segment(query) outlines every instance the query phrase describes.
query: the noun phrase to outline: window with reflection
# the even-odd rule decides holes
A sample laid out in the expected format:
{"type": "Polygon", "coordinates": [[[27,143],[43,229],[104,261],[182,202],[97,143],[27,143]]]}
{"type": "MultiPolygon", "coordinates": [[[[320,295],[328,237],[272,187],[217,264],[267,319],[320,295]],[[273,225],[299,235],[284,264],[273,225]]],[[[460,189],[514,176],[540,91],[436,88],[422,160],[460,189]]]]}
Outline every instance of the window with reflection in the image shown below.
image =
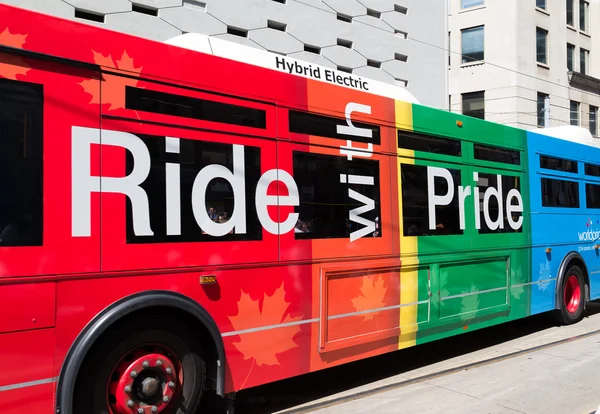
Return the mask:
{"type": "MultiPolygon", "coordinates": [[[[448,206],[435,206],[435,222],[431,229],[429,223],[429,215],[428,178],[427,167],[409,164],[402,164],[400,170],[402,189],[402,206],[403,232],[404,236],[434,236],[463,234],[460,225],[458,195],[456,191],[453,199],[448,206]]],[[[434,195],[443,195],[448,193],[448,184],[444,178],[434,177],[434,195]]],[[[453,179],[455,188],[461,184],[460,169],[445,168],[450,172],[453,179]]]]}
{"type": "Polygon", "coordinates": [[[564,180],[545,178],[541,178],[542,196],[542,205],[548,207],[579,208],[579,186],[577,182],[564,180]]]}
{"type": "Polygon", "coordinates": [[[0,79],[0,246],[39,246],[43,243],[43,85],[0,79]]]}
{"type": "MultiPolygon", "coordinates": [[[[126,197],[126,222],[128,243],[149,243],[260,240],[262,236],[262,228],[256,212],[255,191],[261,173],[260,148],[250,146],[239,146],[234,155],[234,145],[222,143],[150,135],[136,134],[147,146],[151,157],[151,168],[147,179],[140,185],[148,195],[152,236],[136,236],[133,230],[131,201],[126,197]],[[232,229],[220,236],[211,235],[198,214],[194,212],[194,203],[196,208],[205,208],[206,217],[211,223],[226,224],[233,218],[234,211],[242,217],[237,217],[236,223],[241,220],[246,222],[246,233],[237,233],[232,229]],[[226,169],[210,175],[214,177],[208,181],[205,189],[200,186],[196,194],[204,193],[205,197],[205,205],[201,207],[198,199],[193,199],[193,187],[199,172],[210,165],[226,169]],[[167,231],[167,204],[174,197],[179,197],[180,212],[171,213],[181,217],[180,232],[167,231]],[[167,197],[166,169],[179,165],[180,189],[179,194],[171,192],[167,197]],[[244,191],[234,191],[233,186],[237,180],[231,178],[234,174],[238,177],[243,177],[244,191]],[[178,153],[168,149],[173,144],[173,139],[177,140],[178,153]],[[234,162],[238,167],[243,167],[243,173],[234,171],[234,162]],[[240,196],[245,198],[245,208],[241,210],[240,196]],[[218,175],[229,176],[234,183],[218,175]]],[[[131,173],[134,163],[131,153],[127,150],[126,161],[127,174],[131,173]]],[[[176,181],[170,181],[171,189],[176,185],[176,181]]]]}
{"type": "Polygon", "coordinates": [[[359,235],[366,237],[382,237],[379,168],[379,160],[363,159],[357,157],[350,161],[345,157],[294,151],[293,156],[293,175],[298,187],[300,204],[295,211],[300,215],[295,230],[295,238],[302,239],[349,238],[359,235]]]}
{"type": "MultiPolygon", "coordinates": [[[[499,181],[497,174],[479,173],[477,186],[479,187],[480,234],[499,233],[522,232],[522,225],[518,230],[514,230],[509,222],[507,210],[510,205],[515,206],[519,205],[523,206],[522,201],[513,195],[507,203],[507,198],[510,190],[515,189],[520,192],[520,178],[517,176],[506,175],[502,174],[499,181]],[[484,210],[485,194],[490,187],[496,190],[488,197],[487,210],[489,213],[489,220],[493,223],[491,228],[487,223],[484,210]]],[[[512,223],[517,222],[522,215],[522,212],[512,212],[511,217],[512,223]]]]}

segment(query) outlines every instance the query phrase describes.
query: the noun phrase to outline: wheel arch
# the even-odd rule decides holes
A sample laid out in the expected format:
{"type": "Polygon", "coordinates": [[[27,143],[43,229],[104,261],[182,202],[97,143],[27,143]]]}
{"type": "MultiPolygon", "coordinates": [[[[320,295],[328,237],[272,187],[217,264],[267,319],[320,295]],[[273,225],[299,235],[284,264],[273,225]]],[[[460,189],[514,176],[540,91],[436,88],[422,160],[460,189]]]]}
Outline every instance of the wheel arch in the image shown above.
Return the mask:
{"type": "Polygon", "coordinates": [[[584,293],[585,301],[588,301],[590,296],[590,289],[589,274],[586,263],[581,255],[577,252],[571,250],[563,259],[558,269],[557,276],[555,294],[555,308],[560,309],[560,287],[570,266],[575,265],[579,266],[583,272],[585,288],[584,293]]]}
{"type": "Polygon", "coordinates": [[[214,351],[216,358],[214,369],[214,373],[216,377],[216,391],[218,395],[223,396],[225,387],[225,354],[223,342],[219,329],[209,313],[201,306],[190,298],[179,293],[168,291],[148,291],[134,294],[121,299],[106,308],[92,319],[79,334],[71,346],[63,362],[57,384],[55,414],[74,414],[72,405],[76,381],[82,364],[88,353],[98,339],[102,337],[110,328],[132,316],[140,310],[168,308],[180,314],[185,314],[197,324],[203,326],[210,335],[210,339],[215,347],[214,351]]]}

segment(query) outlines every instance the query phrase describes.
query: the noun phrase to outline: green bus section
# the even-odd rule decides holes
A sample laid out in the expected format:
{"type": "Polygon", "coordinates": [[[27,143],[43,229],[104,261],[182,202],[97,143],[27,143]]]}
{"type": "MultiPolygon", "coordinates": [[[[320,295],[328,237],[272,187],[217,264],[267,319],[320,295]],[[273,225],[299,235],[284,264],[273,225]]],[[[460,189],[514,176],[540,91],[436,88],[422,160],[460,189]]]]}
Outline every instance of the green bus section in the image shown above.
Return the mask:
{"type": "Polygon", "coordinates": [[[399,149],[413,150],[414,158],[404,164],[401,157],[400,176],[402,183],[403,234],[401,240],[416,238],[416,251],[420,268],[418,274],[419,300],[430,299],[429,306],[419,307],[417,318],[418,328],[416,343],[424,343],[470,330],[482,328],[530,315],[531,264],[530,257],[531,233],[529,210],[529,184],[527,178],[527,144],[525,131],[472,118],[419,106],[413,104],[413,133],[399,131],[398,144],[399,149]],[[517,200],[515,190],[519,192],[521,200],[517,200]],[[431,189],[437,200],[432,200],[431,189]]]}

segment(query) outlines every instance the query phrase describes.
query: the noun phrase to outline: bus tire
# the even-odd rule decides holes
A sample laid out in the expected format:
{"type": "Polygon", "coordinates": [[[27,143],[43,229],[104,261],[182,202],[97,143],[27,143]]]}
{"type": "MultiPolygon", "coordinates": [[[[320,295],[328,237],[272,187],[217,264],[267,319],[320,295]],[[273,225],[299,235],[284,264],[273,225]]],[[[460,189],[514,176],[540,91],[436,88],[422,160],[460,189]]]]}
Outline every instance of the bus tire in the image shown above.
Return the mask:
{"type": "Polygon", "coordinates": [[[559,307],[557,310],[557,316],[560,323],[564,325],[568,325],[576,323],[583,319],[585,299],[585,282],[583,273],[579,267],[574,265],[568,268],[564,276],[561,280],[559,295],[559,307]]]}
{"type": "Polygon", "coordinates": [[[77,377],[73,404],[75,413],[106,414],[115,414],[125,412],[137,412],[141,408],[149,412],[167,414],[188,414],[197,412],[204,389],[206,378],[206,366],[200,344],[184,325],[174,319],[162,317],[151,317],[129,321],[109,330],[92,348],[83,363],[77,377]]]}

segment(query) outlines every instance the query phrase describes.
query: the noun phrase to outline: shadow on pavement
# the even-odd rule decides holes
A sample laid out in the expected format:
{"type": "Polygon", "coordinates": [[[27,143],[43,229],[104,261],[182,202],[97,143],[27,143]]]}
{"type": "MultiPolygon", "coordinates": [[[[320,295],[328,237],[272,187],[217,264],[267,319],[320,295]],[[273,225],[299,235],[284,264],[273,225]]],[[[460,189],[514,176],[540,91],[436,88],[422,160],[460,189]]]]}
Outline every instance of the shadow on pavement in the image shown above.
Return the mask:
{"type": "MultiPolygon", "coordinates": [[[[493,327],[486,328],[414,347],[324,370],[241,391],[236,395],[235,414],[260,414],[271,413],[286,409],[394,376],[452,358],[497,345],[557,326],[551,314],[541,314],[493,327]]],[[[589,303],[585,317],[600,313],[600,301],[589,303]]],[[[208,407],[199,412],[212,412],[208,407]]]]}

